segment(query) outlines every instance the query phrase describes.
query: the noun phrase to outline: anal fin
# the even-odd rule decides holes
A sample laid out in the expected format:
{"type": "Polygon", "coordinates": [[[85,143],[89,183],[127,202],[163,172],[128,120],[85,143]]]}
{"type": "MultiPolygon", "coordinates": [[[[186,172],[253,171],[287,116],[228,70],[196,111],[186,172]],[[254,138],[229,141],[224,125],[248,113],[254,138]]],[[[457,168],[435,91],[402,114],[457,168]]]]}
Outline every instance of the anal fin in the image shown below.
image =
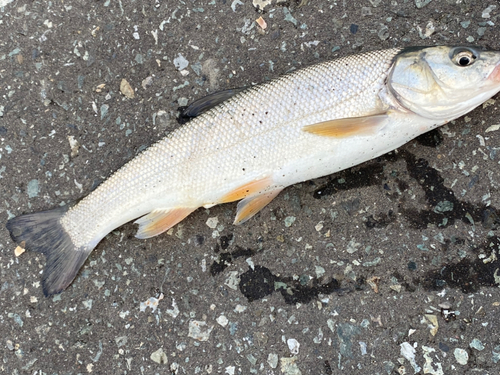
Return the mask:
{"type": "Polygon", "coordinates": [[[231,191],[222,197],[217,203],[227,203],[235,201],[240,200],[248,196],[259,194],[269,189],[269,187],[273,185],[272,177],[263,177],[247,183],[231,191]]]}
{"type": "Polygon", "coordinates": [[[282,186],[276,186],[271,176],[265,176],[246,183],[234,189],[223,196],[217,203],[226,203],[239,200],[240,201],[237,206],[237,212],[234,223],[236,225],[243,223],[252,217],[275,198],[284,187],[282,186]]]}
{"type": "Polygon", "coordinates": [[[249,196],[240,201],[237,206],[237,213],[234,222],[235,226],[243,223],[252,217],[273,200],[283,189],[283,187],[278,187],[271,190],[271,189],[258,194],[249,196]]]}
{"type": "Polygon", "coordinates": [[[304,131],[317,135],[338,138],[344,138],[352,136],[364,136],[374,134],[380,129],[384,122],[388,117],[388,113],[379,113],[361,117],[345,118],[326,121],[302,127],[304,131]]]}
{"type": "Polygon", "coordinates": [[[166,231],[181,221],[196,209],[191,207],[179,207],[181,208],[163,209],[157,209],[142,217],[135,221],[134,224],[139,224],[139,228],[136,237],[142,239],[153,237],[166,231]]]}

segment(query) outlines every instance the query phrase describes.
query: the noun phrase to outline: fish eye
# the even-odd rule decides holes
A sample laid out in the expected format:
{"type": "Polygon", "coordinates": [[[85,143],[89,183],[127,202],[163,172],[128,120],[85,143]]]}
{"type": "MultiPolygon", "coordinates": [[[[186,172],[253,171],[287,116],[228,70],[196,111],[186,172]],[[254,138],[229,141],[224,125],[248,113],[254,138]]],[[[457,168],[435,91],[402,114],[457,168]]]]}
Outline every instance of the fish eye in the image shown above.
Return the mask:
{"type": "Polygon", "coordinates": [[[452,61],[458,66],[463,67],[469,66],[473,64],[477,58],[477,57],[472,51],[468,50],[460,50],[452,57],[452,61]]]}

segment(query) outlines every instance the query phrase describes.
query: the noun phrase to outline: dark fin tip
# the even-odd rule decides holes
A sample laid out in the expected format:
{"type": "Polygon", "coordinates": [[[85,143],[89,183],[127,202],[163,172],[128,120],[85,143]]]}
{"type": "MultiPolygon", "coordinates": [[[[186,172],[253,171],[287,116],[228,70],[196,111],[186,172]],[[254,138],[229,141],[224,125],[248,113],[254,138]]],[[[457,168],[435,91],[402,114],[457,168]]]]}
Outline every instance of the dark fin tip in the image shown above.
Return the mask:
{"type": "Polygon", "coordinates": [[[231,98],[237,94],[247,89],[247,87],[242,87],[240,88],[235,88],[216,92],[196,100],[186,107],[179,107],[179,113],[178,122],[183,124],[193,118],[198,116],[220,104],[225,101],[231,98]]]}
{"type": "Polygon", "coordinates": [[[19,216],[11,219],[7,222],[6,227],[9,231],[11,237],[17,244],[23,244],[26,250],[44,254],[46,258],[46,265],[43,272],[42,281],[44,296],[48,296],[62,292],[73,280],[92,249],[76,249],[70,237],[61,224],[60,220],[67,210],[67,207],[62,208],[19,216]]]}

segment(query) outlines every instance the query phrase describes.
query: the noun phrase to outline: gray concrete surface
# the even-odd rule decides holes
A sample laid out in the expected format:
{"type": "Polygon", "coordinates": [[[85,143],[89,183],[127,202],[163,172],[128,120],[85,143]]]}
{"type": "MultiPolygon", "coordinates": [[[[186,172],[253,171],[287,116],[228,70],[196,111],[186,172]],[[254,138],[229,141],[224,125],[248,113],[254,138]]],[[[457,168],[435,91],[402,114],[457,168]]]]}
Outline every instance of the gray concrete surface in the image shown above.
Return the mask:
{"type": "MultiPolygon", "coordinates": [[[[14,256],[15,247],[3,225],[0,230],[0,373],[15,374],[492,374],[500,373],[499,293],[499,135],[500,111],[498,98],[468,115],[384,157],[339,174],[290,187],[257,216],[239,228],[232,225],[235,203],[198,211],[168,233],[149,240],[134,239],[135,225],[127,224],[107,236],[93,252],[73,284],[61,295],[45,298],[39,284],[45,258],[32,252],[14,256]]],[[[474,44],[499,49],[500,4],[492,0],[345,0],[273,1],[259,13],[250,0],[158,1],[18,1],[0,0],[0,213],[1,223],[18,214],[52,208],[81,198],[123,164],[176,126],[177,107],[218,89],[250,85],[314,63],[357,52],[399,46],[446,44],[474,44]],[[119,90],[124,78],[134,91],[134,98],[126,98],[119,90]],[[268,25],[264,32],[253,22],[261,15],[268,25]]]]}

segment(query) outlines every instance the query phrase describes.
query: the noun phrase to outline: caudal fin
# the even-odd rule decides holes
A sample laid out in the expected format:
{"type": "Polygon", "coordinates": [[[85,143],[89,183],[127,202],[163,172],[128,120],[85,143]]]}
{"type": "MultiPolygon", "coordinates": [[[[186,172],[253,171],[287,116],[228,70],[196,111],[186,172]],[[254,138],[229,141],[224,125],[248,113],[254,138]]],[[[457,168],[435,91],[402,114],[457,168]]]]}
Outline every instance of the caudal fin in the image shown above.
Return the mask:
{"type": "Polygon", "coordinates": [[[59,221],[68,208],[59,208],[57,209],[29,214],[16,217],[9,220],[6,225],[13,240],[27,250],[44,254],[46,258],[46,264],[42,278],[42,283],[44,294],[48,296],[62,292],[73,281],[92,249],[82,248],[75,247],[71,238],[59,221]]]}

